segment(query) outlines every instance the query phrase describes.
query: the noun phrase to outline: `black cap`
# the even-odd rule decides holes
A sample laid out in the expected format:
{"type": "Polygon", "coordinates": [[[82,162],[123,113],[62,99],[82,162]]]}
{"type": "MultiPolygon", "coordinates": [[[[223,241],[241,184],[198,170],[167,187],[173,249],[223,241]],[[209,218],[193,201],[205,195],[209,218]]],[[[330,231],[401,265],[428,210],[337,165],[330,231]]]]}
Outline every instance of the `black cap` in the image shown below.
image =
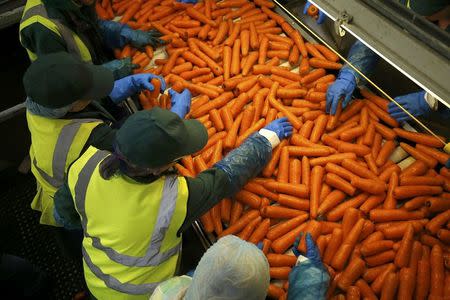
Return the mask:
{"type": "Polygon", "coordinates": [[[163,166],[170,163],[179,158],[196,152],[200,150],[206,145],[208,138],[207,131],[203,124],[196,120],[187,120],[181,119],[176,113],[156,107],[150,110],[140,111],[130,116],[118,131],[116,135],[116,142],[120,152],[130,163],[143,168],[154,168],[163,166]]]}
{"type": "Polygon", "coordinates": [[[23,81],[26,93],[33,101],[47,108],[58,108],[66,106],[79,100],[93,100],[100,99],[109,95],[113,87],[114,83],[113,75],[111,71],[101,66],[98,66],[83,62],[70,54],[64,52],[60,52],[41,56],[34,62],[30,66],[23,77],[23,81]]]}

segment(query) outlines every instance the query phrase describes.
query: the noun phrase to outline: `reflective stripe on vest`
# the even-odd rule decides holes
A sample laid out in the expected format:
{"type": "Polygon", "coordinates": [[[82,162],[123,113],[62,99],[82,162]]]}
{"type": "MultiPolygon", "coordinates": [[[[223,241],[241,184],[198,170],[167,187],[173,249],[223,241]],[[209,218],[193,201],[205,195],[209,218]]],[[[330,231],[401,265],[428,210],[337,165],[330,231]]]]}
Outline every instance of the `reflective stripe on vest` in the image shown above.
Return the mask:
{"type": "MultiPolygon", "coordinates": [[[[160,253],[161,246],[165,238],[165,235],[174,214],[178,193],[178,178],[175,176],[167,177],[164,182],[162,197],[155,228],[153,230],[149,246],[144,257],[138,257],[121,254],[109,247],[105,247],[102,243],[100,238],[91,236],[87,231],[88,218],[85,211],[86,203],[86,195],[89,183],[94,171],[99,163],[110,154],[106,151],[97,150],[88,160],[79,173],[74,189],[74,199],[76,204],[77,210],[81,217],[84,236],[92,239],[92,246],[104,252],[109,258],[117,263],[130,267],[153,267],[161,264],[179,252],[181,248],[181,242],[164,253],[160,253]]],[[[143,284],[138,284],[122,283],[111,275],[106,274],[97,266],[92,261],[88,253],[83,246],[83,255],[86,264],[92,272],[110,288],[123,293],[138,295],[152,292],[158,286],[159,282],[143,284]]]]}
{"type": "Polygon", "coordinates": [[[70,148],[75,139],[75,137],[82,124],[85,123],[99,122],[99,120],[93,119],[76,119],[71,122],[63,127],[59,135],[56,143],[52,160],[52,172],[53,176],[51,176],[45,172],[45,171],[38,167],[37,163],[36,158],[33,159],[33,163],[36,169],[43,178],[45,180],[51,185],[56,188],[59,188],[64,182],[65,172],[65,168],[70,148]]]}
{"type": "MultiPolygon", "coordinates": [[[[38,4],[33,6],[29,8],[25,8],[22,18],[20,22],[20,30],[35,22],[29,22],[30,18],[36,17],[36,16],[44,18],[48,22],[44,22],[44,26],[61,36],[65,43],[67,47],[68,52],[74,55],[84,61],[91,62],[91,57],[89,52],[87,48],[78,37],[78,43],[75,37],[73,32],[68,27],[64,25],[58,20],[49,18],[47,11],[44,4],[38,0],[33,1],[38,4]],[[49,22],[56,27],[56,31],[47,24],[49,22]],[[80,49],[81,46],[85,49],[80,49]]],[[[34,60],[37,58],[35,54],[27,49],[30,55],[30,59],[34,60]]]]}

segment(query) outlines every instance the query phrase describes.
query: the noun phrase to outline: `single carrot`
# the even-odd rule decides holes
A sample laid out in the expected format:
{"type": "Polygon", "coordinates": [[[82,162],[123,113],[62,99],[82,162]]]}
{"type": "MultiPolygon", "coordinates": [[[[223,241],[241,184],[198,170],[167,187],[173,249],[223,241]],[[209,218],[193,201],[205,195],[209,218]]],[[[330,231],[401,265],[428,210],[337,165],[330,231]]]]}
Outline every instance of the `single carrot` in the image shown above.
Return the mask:
{"type": "Polygon", "coordinates": [[[389,272],[386,276],[383,285],[381,292],[381,300],[391,300],[395,299],[395,295],[397,291],[397,288],[399,284],[399,277],[397,273],[393,272],[389,272]]]}
{"type": "Polygon", "coordinates": [[[250,44],[250,32],[247,30],[241,30],[240,34],[241,46],[241,50],[242,56],[247,56],[249,52],[250,44]]]}
{"type": "Polygon", "coordinates": [[[370,211],[370,220],[374,222],[383,222],[398,221],[413,220],[422,219],[424,215],[423,212],[417,211],[411,211],[411,212],[398,209],[374,209],[370,211]]]}
{"type": "Polygon", "coordinates": [[[293,267],[296,263],[297,259],[298,258],[292,255],[280,254],[268,253],[267,258],[270,267],[293,267]]]}
{"type": "Polygon", "coordinates": [[[313,220],[317,217],[319,204],[320,200],[320,190],[322,182],[324,175],[324,168],[320,166],[314,166],[311,172],[311,181],[310,202],[310,216],[313,220]]]}
{"type": "MultiPolygon", "coordinates": [[[[291,247],[295,240],[299,235],[302,231],[307,223],[303,223],[303,224],[297,227],[283,235],[272,241],[271,247],[274,252],[279,254],[283,253],[290,247],[291,247]]],[[[306,218],[308,217],[307,213],[306,215],[305,214],[306,218]]]]}
{"type": "Polygon", "coordinates": [[[345,299],[350,300],[359,300],[361,297],[361,295],[358,287],[355,286],[351,286],[347,288],[347,292],[345,298],[345,299]]]}
{"type": "Polygon", "coordinates": [[[408,225],[407,229],[405,233],[401,242],[400,247],[397,252],[394,262],[398,268],[402,268],[408,266],[411,254],[413,243],[414,227],[413,229],[412,225],[408,225]]]}
{"type": "Polygon", "coordinates": [[[295,129],[299,129],[301,127],[302,123],[295,115],[288,110],[286,108],[282,103],[278,102],[275,98],[271,97],[270,98],[270,93],[269,96],[269,101],[270,105],[276,109],[284,114],[288,119],[295,129]]]}
{"type": "Polygon", "coordinates": [[[371,194],[380,194],[384,193],[386,189],[386,185],[383,181],[371,179],[366,179],[356,176],[354,176],[351,180],[351,185],[365,192],[367,192],[371,194]]]}
{"type": "Polygon", "coordinates": [[[364,157],[366,155],[370,153],[370,148],[364,145],[350,143],[341,141],[342,142],[339,142],[337,146],[339,152],[348,152],[356,154],[358,156],[364,157]]]}
{"type": "Polygon", "coordinates": [[[342,64],[335,62],[333,62],[318,58],[314,57],[314,58],[309,59],[309,63],[312,67],[317,68],[322,68],[327,69],[338,70],[342,68],[342,64]]]}
{"type": "Polygon", "coordinates": [[[441,164],[445,165],[446,163],[450,158],[450,156],[447,154],[438,150],[425,145],[420,144],[416,144],[416,149],[429,156],[435,159],[441,163],[441,164]]]}
{"type": "Polygon", "coordinates": [[[339,61],[339,57],[330,49],[329,50],[326,46],[319,44],[314,44],[314,46],[328,61],[335,62],[339,61]]]}
{"type": "Polygon", "coordinates": [[[309,73],[310,69],[309,61],[308,58],[303,56],[300,62],[299,69],[299,74],[301,75],[305,75],[309,73]]]}
{"type": "Polygon", "coordinates": [[[330,264],[332,260],[342,241],[343,233],[341,229],[337,228],[335,228],[332,233],[332,235],[329,243],[323,256],[323,262],[328,265],[330,264]]]}
{"type": "Polygon", "coordinates": [[[303,184],[294,184],[277,182],[273,181],[274,182],[266,182],[264,185],[266,189],[272,190],[276,192],[287,194],[301,198],[304,198],[309,196],[309,190],[307,186],[303,184]]]}
{"type": "Polygon", "coordinates": [[[427,297],[430,289],[431,281],[430,283],[431,277],[430,270],[430,262],[429,258],[424,258],[422,255],[422,259],[418,261],[418,266],[416,280],[415,298],[423,300],[428,298],[427,297]]]}
{"type": "Polygon", "coordinates": [[[365,262],[361,259],[360,258],[356,258],[352,260],[344,270],[341,275],[337,284],[339,288],[345,291],[362,275],[366,268],[365,262]]]}
{"type": "Polygon", "coordinates": [[[321,68],[319,69],[315,69],[306,75],[303,76],[301,80],[301,83],[304,85],[312,82],[320,78],[321,77],[325,76],[326,72],[325,69],[321,68]]]}
{"type": "Polygon", "coordinates": [[[365,202],[368,197],[368,194],[364,193],[361,194],[344,202],[340,204],[329,212],[327,215],[327,220],[330,221],[337,221],[342,219],[346,210],[351,207],[357,208],[358,207],[363,203],[365,202]]]}
{"type": "Polygon", "coordinates": [[[292,159],[289,164],[289,178],[288,182],[291,183],[296,184],[300,184],[301,182],[301,161],[298,159],[292,159]]]}
{"type": "Polygon", "coordinates": [[[278,169],[277,181],[287,183],[289,180],[289,150],[286,146],[282,148],[281,152],[278,169]]]}
{"type": "Polygon", "coordinates": [[[378,155],[376,159],[376,163],[378,167],[380,167],[385,164],[389,157],[395,149],[396,147],[396,143],[393,141],[387,140],[382,146],[378,155]]]}
{"type": "Polygon", "coordinates": [[[400,175],[400,177],[411,176],[419,176],[425,174],[425,173],[428,169],[428,167],[424,162],[420,160],[416,160],[415,162],[410,165],[405,169],[404,169],[400,175]]]}
{"type": "Polygon", "coordinates": [[[397,121],[389,115],[389,113],[376,105],[377,104],[371,103],[373,102],[368,102],[367,105],[370,110],[378,117],[382,120],[388,125],[392,127],[398,127],[399,125],[397,121]]]}
{"type": "Polygon", "coordinates": [[[329,185],[349,195],[354,195],[354,194],[356,190],[349,182],[337,175],[332,173],[329,173],[325,175],[325,182],[329,185]]]}
{"type": "Polygon", "coordinates": [[[267,292],[267,296],[273,299],[278,299],[284,295],[285,293],[283,289],[274,284],[269,284],[268,290],[267,292]]]}
{"type": "Polygon", "coordinates": [[[443,137],[435,138],[437,137],[426,134],[416,132],[412,132],[399,128],[395,128],[393,129],[398,136],[402,138],[407,139],[416,143],[431,147],[443,147],[444,145],[442,141],[442,140],[446,141],[443,137]]]}
{"type": "Polygon", "coordinates": [[[230,223],[229,221],[230,226],[236,223],[240,217],[243,211],[244,207],[240,202],[236,201],[234,201],[234,202],[231,209],[230,216],[230,223]]]}
{"type": "Polygon", "coordinates": [[[433,234],[437,234],[437,233],[442,226],[450,220],[450,210],[447,210],[437,215],[426,224],[426,229],[433,234]]]}
{"type": "Polygon", "coordinates": [[[332,267],[337,270],[342,270],[346,263],[358,240],[363,228],[364,223],[364,219],[359,219],[358,221],[349,233],[344,239],[343,242],[337,251],[331,263],[332,267]]]}
{"type": "Polygon", "coordinates": [[[284,222],[278,224],[274,227],[270,228],[270,229],[267,234],[267,238],[273,241],[279,238],[298,227],[302,224],[308,219],[308,214],[303,214],[305,215],[300,215],[284,222]]]}
{"type": "Polygon", "coordinates": [[[241,217],[233,224],[225,230],[223,231],[221,235],[218,235],[221,237],[230,234],[234,234],[240,231],[249,223],[254,219],[258,217],[259,217],[259,212],[256,210],[250,210],[245,214],[241,217]]]}
{"type": "Polygon", "coordinates": [[[396,254],[394,250],[389,250],[365,258],[365,260],[368,266],[373,267],[385,264],[393,261],[395,257],[396,254]]]}
{"type": "Polygon", "coordinates": [[[231,207],[231,200],[227,198],[225,198],[220,202],[221,208],[220,210],[221,214],[221,219],[226,222],[228,222],[230,221],[231,207]]]}
{"type": "Polygon", "coordinates": [[[256,227],[260,224],[262,219],[260,215],[249,222],[244,228],[237,236],[243,240],[247,241],[250,236],[254,231],[256,227]]]}
{"type": "Polygon", "coordinates": [[[291,271],[291,267],[270,267],[269,270],[270,277],[274,279],[278,279],[287,280],[290,272],[291,271]]]}
{"type": "Polygon", "coordinates": [[[442,193],[443,189],[439,186],[438,186],[416,185],[414,186],[399,186],[394,189],[394,196],[398,199],[404,199],[419,196],[433,195],[442,193]]]}
{"type": "Polygon", "coordinates": [[[364,279],[360,279],[356,281],[355,286],[357,286],[359,288],[360,292],[363,297],[363,299],[367,299],[374,300],[378,299],[370,287],[365,281],[364,279]]]}
{"type": "Polygon", "coordinates": [[[305,212],[299,210],[287,208],[279,206],[269,206],[261,209],[261,212],[263,216],[270,218],[274,218],[287,219],[297,217],[297,216],[305,214],[305,212]]]}
{"type": "Polygon", "coordinates": [[[405,143],[402,143],[401,141],[400,145],[403,149],[416,159],[419,160],[421,160],[426,163],[429,168],[434,168],[437,164],[437,160],[432,157],[431,157],[417,149],[405,143]]]}
{"type": "Polygon", "coordinates": [[[240,40],[238,39],[234,42],[233,46],[232,51],[231,61],[230,74],[234,76],[234,75],[238,75],[240,72],[240,58],[239,60],[240,52],[240,40]]]}
{"type": "Polygon", "coordinates": [[[227,32],[228,32],[228,27],[227,22],[223,21],[219,24],[219,26],[218,31],[213,41],[212,40],[212,45],[216,46],[220,44],[225,40],[227,32]]]}
{"type": "Polygon", "coordinates": [[[430,296],[439,297],[443,297],[444,293],[444,288],[445,274],[444,270],[443,251],[439,245],[434,245],[431,251],[430,258],[430,264],[431,268],[430,273],[430,279],[431,283],[430,290],[430,296]]]}
{"type": "Polygon", "coordinates": [[[345,193],[339,190],[334,190],[326,196],[321,202],[317,212],[319,216],[322,216],[342,202],[346,197],[345,193]]]}
{"type": "Polygon", "coordinates": [[[207,63],[193,53],[189,51],[184,51],[181,55],[184,59],[201,68],[203,68],[207,67],[207,63]]]}
{"type": "Polygon", "coordinates": [[[185,13],[193,19],[197,20],[205,24],[208,24],[213,27],[215,27],[218,25],[212,20],[207,18],[204,14],[197,10],[192,7],[188,7],[185,11],[185,13]]]}

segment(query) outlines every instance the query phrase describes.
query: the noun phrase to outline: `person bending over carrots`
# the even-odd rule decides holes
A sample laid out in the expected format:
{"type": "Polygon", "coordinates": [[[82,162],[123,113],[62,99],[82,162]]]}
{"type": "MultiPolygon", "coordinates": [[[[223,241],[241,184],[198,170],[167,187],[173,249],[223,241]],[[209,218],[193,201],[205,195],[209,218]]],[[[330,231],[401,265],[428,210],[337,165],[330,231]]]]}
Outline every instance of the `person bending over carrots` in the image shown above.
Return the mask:
{"type": "Polygon", "coordinates": [[[161,80],[161,92],[166,88],[163,78],[152,74],[145,74],[133,75],[114,81],[111,71],[103,67],[86,63],[64,52],[40,56],[27,70],[23,78],[24,87],[28,97],[25,103],[28,127],[31,133],[31,146],[30,150],[31,164],[31,170],[37,181],[37,193],[32,203],[32,208],[42,212],[40,222],[47,225],[62,226],[53,218],[54,195],[56,191],[64,182],[64,178],[69,165],[74,161],[91,145],[103,150],[113,150],[112,144],[116,130],[110,126],[117,126],[117,120],[105,110],[105,105],[114,106],[130,96],[140,92],[144,89],[154,90],[153,85],[149,82],[153,77],[161,80]]]}
{"type": "Polygon", "coordinates": [[[195,178],[179,176],[169,170],[180,158],[198,152],[207,144],[208,136],[205,128],[198,120],[185,120],[173,112],[156,108],[151,110],[138,112],[128,118],[116,134],[113,151],[104,151],[92,146],[69,168],[66,183],[55,195],[55,212],[65,226],[81,226],[84,232],[83,249],[84,273],[89,290],[97,299],[147,299],[158,285],[174,275],[181,248],[182,234],[189,226],[225,197],[230,197],[239,191],[249,179],[260,173],[271,157],[272,149],[292,134],[293,128],[286,118],[277,119],[245,140],[211,168],[202,172],[195,178]]]}
{"type": "MultiPolygon", "coordinates": [[[[326,98],[326,111],[332,115],[336,114],[338,103],[342,100],[342,109],[347,106],[357,85],[365,85],[365,80],[356,72],[349,65],[345,64],[339,73],[335,82],[328,88],[326,98]]],[[[439,116],[447,120],[450,119],[450,110],[436,99],[430,94],[423,90],[421,91],[395,97],[395,101],[408,111],[411,114],[416,117],[420,116],[427,117],[433,112],[437,112],[439,116]]],[[[449,2],[445,0],[411,0],[407,1],[401,0],[400,2],[417,13],[436,23],[443,30],[449,31],[450,16],[449,12],[450,8],[449,2]]],[[[360,41],[356,41],[351,48],[348,55],[347,60],[364,74],[370,74],[379,60],[379,56],[360,41]]],[[[409,121],[412,118],[392,101],[388,106],[389,114],[399,122],[409,121]]],[[[305,8],[309,7],[310,3],[308,2],[305,8]]]]}
{"type": "Polygon", "coordinates": [[[27,0],[20,24],[19,32],[20,42],[27,51],[31,61],[36,60],[40,55],[58,52],[67,52],[84,61],[98,65],[102,65],[112,71],[115,79],[119,79],[132,74],[134,69],[140,66],[133,64],[130,57],[122,59],[113,60],[113,49],[122,48],[127,44],[141,49],[148,45],[154,48],[163,42],[158,38],[162,35],[156,30],[145,31],[132,29],[123,19],[119,22],[99,19],[95,10],[95,5],[99,6],[102,1],[88,0],[27,0]]]}
{"type": "Polygon", "coordinates": [[[195,270],[192,277],[187,275],[174,277],[160,284],[155,290],[149,300],[192,300],[196,299],[249,300],[262,300],[266,298],[268,288],[270,283],[269,266],[267,259],[263,252],[253,244],[243,240],[233,235],[229,235],[221,238],[206,251],[195,270]]]}

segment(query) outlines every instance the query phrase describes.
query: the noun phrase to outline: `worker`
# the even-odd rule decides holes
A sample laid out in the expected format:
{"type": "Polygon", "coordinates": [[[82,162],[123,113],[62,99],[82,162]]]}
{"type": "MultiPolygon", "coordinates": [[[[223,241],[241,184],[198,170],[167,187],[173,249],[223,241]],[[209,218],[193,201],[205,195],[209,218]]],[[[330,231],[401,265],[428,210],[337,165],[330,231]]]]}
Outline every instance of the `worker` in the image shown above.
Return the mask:
{"type": "Polygon", "coordinates": [[[113,49],[124,47],[127,43],[135,47],[141,49],[148,45],[155,47],[163,42],[158,38],[162,35],[156,30],[145,31],[132,29],[128,25],[112,21],[99,20],[95,11],[95,0],[27,0],[20,24],[19,35],[21,43],[27,51],[32,62],[40,55],[58,52],[68,52],[85,61],[98,65],[102,65],[112,71],[115,79],[119,79],[132,74],[133,69],[140,67],[132,63],[131,58],[113,60],[113,49]]]}
{"type": "Polygon", "coordinates": [[[305,239],[306,245],[306,252],[303,256],[298,250],[298,245],[303,235],[303,232],[296,240],[292,249],[293,253],[298,257],[297,263],[292,269],[289,275],[289,285],[287,299],[289,300],[310,299],[325,300],[327,291],[329,286],[330,277],[320,257],[320,253],[310,233],[306,233],[305,239]]]}
{"type": "Polygon", "coordinates": [[[196,220],[223,199],[237,193],[249,179],[259,174],[270,159],[273,148],[292,134],[292,125],[284,118],[277,119],[250,137],[211,168],[200,173],[194,178],[178,176],[169,169],[182,157],[198,152],[206,145],[208,138],[206,129],[199,121],[181,119],[189,112],[190,98],[187,106],[184,101],[182,115],[158,108],[138,112],[129,117],[117,132],[113,152],[102,151],[92,146],[69,168],[67,182],[55,195],[55,213],[63,224],[75,222],[74,214],[78,213],[84,233],[83,248],[84,273],[89,290],[97,299],[147,299],[161,282],[174,276],[180,252],[182,234],[196,220]],[[69,209],[70,204],[77,209],[69,209]]]}
{"type": "Polygon", "coordinates": [[[229,235],[219,239],[216,243],[209,248],[200,260],[192,277],[187,275],[172,278],[160,284],[155,290],[149,300],[192,300],[196,299],[249,300],[265,300],[270,281],[268,261],[264,253],[253,244],[245,241],[233,235],[229,235]]]}
{"type": "MultiPolygon", "coordinates": [[[[338,104],[342,99],[342,107],[345,108],[348,104],[357,85],[365,85],[364,79],[352,68],[349,65],[345,64],[339,73],[335,82],[328,88],[327,93],[326,111],[332,115],[336,113],[338,104]]],[[[450,114],[449,110],[430,94],[422,90],[422,91],[412,93],[396,97],[395,101],[399,104],[415,117],[422,116],[427,117],[435,110],[446,119],[450,119],[450,114]]],[[[441,29],[449,30],[450,14],[450,5],[448,0],[409,0],[407,1],[399,1],[415,12],[424,16],[429,20],[437,23],[441,29]]],[[[347,60],[365,75],[370,74],[379,60],[379,56],[361,42],[357,40],[349,51],[347,60]]],[[[400,122],[408,121],[412,118],[392,101],[388,106],[388,111],[393,118],[400,122]]]]}
{"type": "Polygon", "coordinates": [[[69,54],[64,52],[40,56],[29,68],[22,79],[28,97],[25,103],[28,127],[31,133],[31,143],[30,152],[32,172],[37,179],[37,193],[32,203],[32,208],[41,212],[40,223],[49,225],[58,226],[53,216],[53,196],[57,189],[62,185],[68,166],[76,159],[91,145],[103,150],[111,150],[116,130],[111,127],[116,121],[102,106],[100,102],[91,100],[100,99],[105,103],[110,102],[116,105],[129,96],[137,93],[144,89],[153,90],[153,85],[148,81],[153,78],[159,78],[162,83],[161,91],[165,90],[165,83],[161,77],[151,74],[145,74],[133,75],[114,81],[111,71],[101,66],[97,66],[83,62],[69,54]]]}

